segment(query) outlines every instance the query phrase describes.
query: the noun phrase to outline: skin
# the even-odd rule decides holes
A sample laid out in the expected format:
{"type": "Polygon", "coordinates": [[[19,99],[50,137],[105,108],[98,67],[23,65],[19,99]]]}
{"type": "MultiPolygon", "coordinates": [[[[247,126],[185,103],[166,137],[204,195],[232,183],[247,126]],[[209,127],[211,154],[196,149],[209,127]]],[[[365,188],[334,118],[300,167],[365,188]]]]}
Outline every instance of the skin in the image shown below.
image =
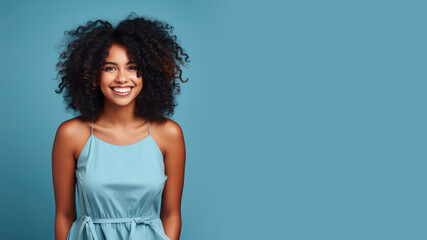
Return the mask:
{"type": "MultiPolygon", "coordinates": [[[[135,64],[130,63],[125,47],[114,43],[109,50],[109,55],[105,60],[110,63],[104,65],[96,83],[104,94],[104,107],[94,125],[94,134],[97,138],[116,145],[126,145],[134,143],[148,136],[146,121],[134,115],[135,109],[135,98],[141,92],[143,85],[143,78],[137,76],[135,64]],[[118,96],[113,93],[112,86],[133,86],[131,94],[127,96],[118,96]]],[[[80,116],[68,120],[62,123],[57,130],[52,150],[52,172],[56,207],[55,220],[55,240],[65,240],[73,222],[77,219],[75,204],[75,172],[79,156],[90,135],[91,123],[83,120],[80,116]]],[[[181,203],[184,179],[185,158],[186,158],[184,138],[182,130],[178,123],[168,118],[164,123],[149,122],[151,135],[158,145],[164,157],[165,173],[168,177],[164,187],[162,199],[162,206],[160,215],[166,235],[172,240],[179,240],[181,228],[181,203]]]]}

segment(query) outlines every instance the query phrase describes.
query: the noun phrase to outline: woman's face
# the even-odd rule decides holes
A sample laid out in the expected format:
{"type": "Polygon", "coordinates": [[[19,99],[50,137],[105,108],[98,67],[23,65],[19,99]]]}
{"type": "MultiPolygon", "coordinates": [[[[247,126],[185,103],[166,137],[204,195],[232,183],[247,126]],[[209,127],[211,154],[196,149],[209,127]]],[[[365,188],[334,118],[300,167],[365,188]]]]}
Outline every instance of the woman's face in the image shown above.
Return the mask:
{"type": "Polygon", "coordinates": [[[130,62],[127,52],[127,48],[125,46],[113,43],[109,50],[109,56],[105,59],[106,63],[102,67],[99,80],[100,88],[105,98],[104,99],[105,104],[110,104],[118,106],[127,106],[130,104],[135,104],[135,99],[142,90],[143,82],[142,76],[140,77],[137,76],[137,64],[130,62]]]}

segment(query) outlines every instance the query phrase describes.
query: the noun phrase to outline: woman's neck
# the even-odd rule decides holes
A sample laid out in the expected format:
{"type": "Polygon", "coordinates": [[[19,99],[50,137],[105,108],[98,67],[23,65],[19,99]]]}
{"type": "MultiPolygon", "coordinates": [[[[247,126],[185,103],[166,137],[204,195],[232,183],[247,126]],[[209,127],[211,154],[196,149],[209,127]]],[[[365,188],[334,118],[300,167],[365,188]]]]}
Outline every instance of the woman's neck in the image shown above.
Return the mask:
{"type": "Polygon", "coordinates": [[[144,119],[135,116],[135,104],[131,104],[127,106],[123,106],[111,105],[107,103],[104,103],[104,107],[100,113],[99,118],[104,124],[116,127],[123,128],[128,128],[135,125],[136,122],[139,122],[144,119]]]}

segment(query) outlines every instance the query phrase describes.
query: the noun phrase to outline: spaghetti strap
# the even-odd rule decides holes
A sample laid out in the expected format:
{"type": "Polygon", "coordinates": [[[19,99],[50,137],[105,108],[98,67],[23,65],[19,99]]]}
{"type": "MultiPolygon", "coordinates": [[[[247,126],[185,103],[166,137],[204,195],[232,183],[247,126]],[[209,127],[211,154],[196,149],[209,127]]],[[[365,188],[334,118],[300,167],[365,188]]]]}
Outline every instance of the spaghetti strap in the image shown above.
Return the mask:
{"type": "Polygon", "coordinates": [[[147,119],[146,121],[147,123],[148,135],[150,135],[149,125],[147,119]]]}
{"type": "Polygon", "coordinates": [[[94,124],[92,120],[91,122],[91,136],[93,133],[93,124],[94,124]]]}

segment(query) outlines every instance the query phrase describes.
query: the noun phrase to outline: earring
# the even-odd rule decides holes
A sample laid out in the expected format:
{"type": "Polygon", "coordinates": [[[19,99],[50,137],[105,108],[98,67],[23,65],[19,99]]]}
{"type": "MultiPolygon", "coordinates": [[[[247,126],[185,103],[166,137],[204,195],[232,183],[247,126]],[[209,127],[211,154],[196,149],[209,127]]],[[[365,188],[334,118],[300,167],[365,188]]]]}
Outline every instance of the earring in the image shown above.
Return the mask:
{"type": "Polygon", "coordinates": [[[92,85],[91,83],[92,87],[93,91],[94,90],[98,87],[96,83],[92,81],[92,85]]]}

